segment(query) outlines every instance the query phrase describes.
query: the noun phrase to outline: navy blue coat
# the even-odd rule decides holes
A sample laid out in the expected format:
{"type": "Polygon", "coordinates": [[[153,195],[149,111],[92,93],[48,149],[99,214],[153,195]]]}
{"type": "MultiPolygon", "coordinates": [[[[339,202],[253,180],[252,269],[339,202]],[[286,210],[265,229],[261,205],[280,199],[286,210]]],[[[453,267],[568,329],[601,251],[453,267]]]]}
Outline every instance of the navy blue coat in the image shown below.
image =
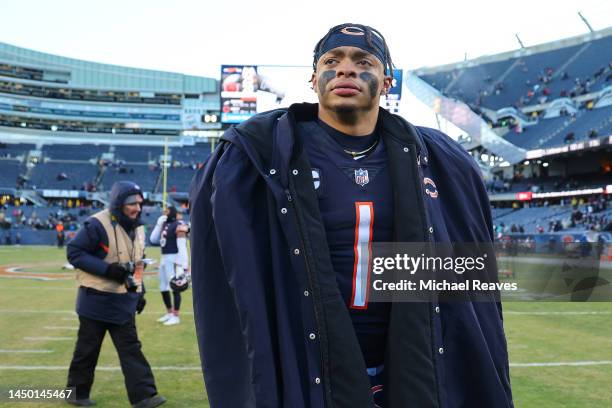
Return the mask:
{"type": "MultiPolygon", "coordinates": [[[[206,387],[211,408],[261,407],[314,408],[372,408],[372,402],[365,364],[348,313],[337,286],[307,156],[293,131],[296,121],[317,119],[317,105],[297,104],[288,108],[261,114],[227,131],[204,167],[194,176],[190,197],[192,224],[192,273],[195,320],[206,387]]],[[[394,303],[391,312],[384,373],[387,408],[422,407],[512,407],[506,342],[502,322],[501,305],[495,302],[469,303],[444,304],[426,303],[394,303]]],[[[447,136],[433,129],[417,128],[381,109],[381,133],[387,148],[394,195],[395,240],[399,242],[491,242],[492,228],[488,198],[476,165],[466,151],[447,136]],[[431,201],[423,188],[424,176],[436,180],[439,196],[431,201]]]]}
{"type": "MultiPolygon", "coordinates": [[[[101,292],[89,288],[79,287],[77,296],[76,307],[77,314],[91,319],[117,324],[125,324],[134,316],[139,297],[144,295],[144,283],[142,293],[130,292],[123,294],[101,292]]],[[[109,263],[104,261],[107,252],[104,248],[109,246],[109,240],[106,232],[100,221],[93,217],[89,217],[84,223],[75,236],[67,245],[67,259],[74,267],[95,275],[105,277],[109,263]]],[[[140,189],[136,184],[126,181],[121,181],[114,184],[110,197],[110,212],[118,219],[121,226],[129,233],[141,223],[137,222],[131,222],[122,215],[121,208],[124,201],[128,196],[135,194],[142,194],[140,189]]]]}

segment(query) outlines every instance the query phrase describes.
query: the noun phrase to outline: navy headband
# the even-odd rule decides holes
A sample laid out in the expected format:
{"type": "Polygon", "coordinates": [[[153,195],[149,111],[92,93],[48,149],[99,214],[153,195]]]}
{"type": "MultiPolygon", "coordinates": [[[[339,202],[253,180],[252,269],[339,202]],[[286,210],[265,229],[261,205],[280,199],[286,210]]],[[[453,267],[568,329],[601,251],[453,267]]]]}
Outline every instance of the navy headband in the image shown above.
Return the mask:
{"type": "Polygon", "coordinates": [[[368,41],[368,33],[359,25],[346,24],[339,27],[331,33],[323,44],[316,51],[314,59],[315,66],[323,54],[333,49],[344,46],[351,46],[359,48],[373,55],[381,61],[386,72],[387,70],[387,60],[385,57],[385,47],[382,39],[373,32],[371,36],[371,41],[368,41]]]}

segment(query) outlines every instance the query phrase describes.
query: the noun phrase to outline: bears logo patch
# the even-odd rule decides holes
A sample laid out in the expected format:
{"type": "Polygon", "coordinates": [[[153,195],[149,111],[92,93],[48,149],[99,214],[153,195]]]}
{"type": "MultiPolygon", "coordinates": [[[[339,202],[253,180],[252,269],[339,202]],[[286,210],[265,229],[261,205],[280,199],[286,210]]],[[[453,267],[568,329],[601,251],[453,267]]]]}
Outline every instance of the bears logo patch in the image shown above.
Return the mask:
{"type": "Polygon", "coordinates": [[[438,196],[438,191],[436,186],[433,180],[427,177],[426,176],[423,180],[423,181],[425,188],[425,193],[431,197],[432,198],[437,198],[438,196]]]}

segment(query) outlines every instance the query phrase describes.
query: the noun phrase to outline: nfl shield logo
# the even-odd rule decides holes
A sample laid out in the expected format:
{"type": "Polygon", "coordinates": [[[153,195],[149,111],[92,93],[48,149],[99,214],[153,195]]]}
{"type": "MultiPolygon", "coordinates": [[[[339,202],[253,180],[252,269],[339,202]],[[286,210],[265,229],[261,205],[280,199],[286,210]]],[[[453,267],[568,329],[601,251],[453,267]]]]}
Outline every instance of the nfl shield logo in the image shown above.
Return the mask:
{"type": "Polygon", "coordinates": [[[369,183],[369,181],[368,170],[366,170],[359,168],[361,169],[355,170],[355,183],[363,187],[365,185],[369,183]]]}

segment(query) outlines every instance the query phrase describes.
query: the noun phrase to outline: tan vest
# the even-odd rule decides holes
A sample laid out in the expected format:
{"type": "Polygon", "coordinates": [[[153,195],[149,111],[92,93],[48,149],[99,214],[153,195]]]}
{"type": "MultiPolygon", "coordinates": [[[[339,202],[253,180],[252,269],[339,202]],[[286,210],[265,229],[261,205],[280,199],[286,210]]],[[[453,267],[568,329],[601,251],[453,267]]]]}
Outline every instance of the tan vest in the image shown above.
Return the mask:
{"type": "MultiPolygon", "coordinates": [[[[144,226],[139,226],[135,231],[135,238],[133,242],[129,236],[121,226],[117,223],[113,224],[111,221],[111,215],[108,209],[97,213],[92,216],[100,221],[107,234],[108,240],[108,251],[104,261],[108,263],[118,262],[125,263],[132,261],[137,265],[134,277],[138,285],[137,292],[142,292],[142,281],[143,269],[142,260],[144,255],[145,241],[144,226]]],[[[77,280],[79,285],[95,289],[100,291],[116,293],[126,293],[127,291],[125,284],[77,269],[77,280]]]]}

